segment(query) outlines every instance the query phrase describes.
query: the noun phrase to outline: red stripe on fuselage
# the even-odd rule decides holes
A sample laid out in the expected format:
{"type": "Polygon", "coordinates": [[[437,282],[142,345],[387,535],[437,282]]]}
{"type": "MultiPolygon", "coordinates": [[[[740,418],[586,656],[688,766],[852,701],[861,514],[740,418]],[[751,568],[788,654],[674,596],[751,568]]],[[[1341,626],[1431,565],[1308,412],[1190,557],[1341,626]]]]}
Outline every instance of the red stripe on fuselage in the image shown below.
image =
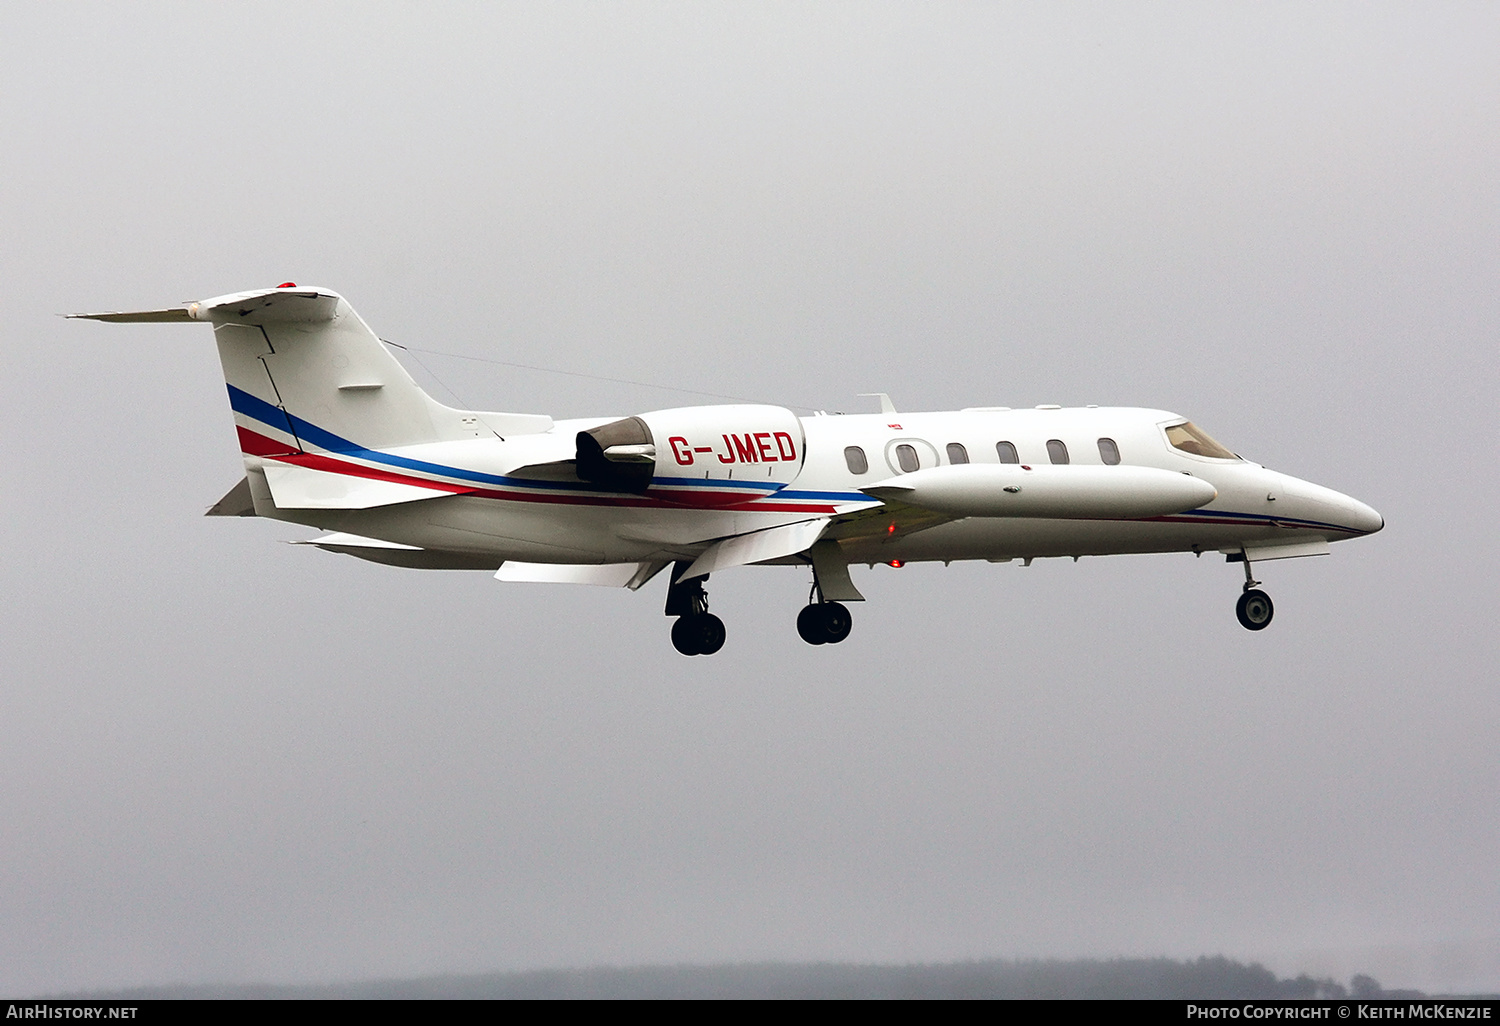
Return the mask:
{"type": "MultiPolygon", "coordinates": [[[[520,489],[501,489],[448,482],[370,467],[320,454],[287,452],[286,444],[239,426],[238,430],[243,453],[275,459],[280,462],[326,472],[385,481],[498,500],[550,504],[606,506],[663,509],[682,509],[696,504],[666,501],[648,496],[641,497],[569,495],[520,489]]],[[[767,502],[753,499],[736,504],[712,507],[719,510],[765,512],[834,513],[835,507],[825,503],[767,502]]],[[[740,493],[713,493],[728,498],[740,498],[740,493]]]]}

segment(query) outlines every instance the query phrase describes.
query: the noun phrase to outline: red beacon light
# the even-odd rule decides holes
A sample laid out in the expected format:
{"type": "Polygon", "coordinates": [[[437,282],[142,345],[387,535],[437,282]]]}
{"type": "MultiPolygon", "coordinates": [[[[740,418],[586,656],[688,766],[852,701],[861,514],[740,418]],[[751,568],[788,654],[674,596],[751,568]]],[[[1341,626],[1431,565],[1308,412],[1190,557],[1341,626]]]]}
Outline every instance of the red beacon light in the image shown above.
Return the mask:
{"type": "Polygon", "coordinates": [[[897,559],[895,560],[891,560],[887,563],[890,566],[897,569],[902,568],[906,563],[902,560],[897,559]]]}
{"type": "Polygon", "coordinates": [[[295,288],[296,284],[293,282],[288,281],[282,283],[277,286],[278,289],[295,288]]]}

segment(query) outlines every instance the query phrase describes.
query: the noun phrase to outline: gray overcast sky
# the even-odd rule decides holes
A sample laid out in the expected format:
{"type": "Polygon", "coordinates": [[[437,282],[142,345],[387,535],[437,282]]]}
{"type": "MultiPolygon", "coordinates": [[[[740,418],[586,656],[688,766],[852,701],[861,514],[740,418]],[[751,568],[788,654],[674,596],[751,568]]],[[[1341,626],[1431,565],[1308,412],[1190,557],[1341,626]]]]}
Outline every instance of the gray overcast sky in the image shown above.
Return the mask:
{"type": "MultiPolygon", "coordinates": [[[[1351,4],[7,4],[0,13],[0,552],[0,993],[189,980],[316,980],[602,963],[1219,953],[1269,959],[1274,968],[1374,969],[1386,984],[1500,987],[1500,696],[1496,690],[1497,326],[1500,322],[1500,10],[1493,3],[1351,4]],[[56,313],[168,304],[286,280],[338,288],[385,338],[429,349],[842,411],[869,408],[855,393],[887,390],[902,409],[1092,402],[1176,409],[1249,457],[1369,501],[1389,522],[1383,534],[1265,569],[1277,622],[1256,636],[1233,621],[1240,568],[1188,555],[855,571],[867,595],[847,644],[812,650],[792,630],[807,574],[789,567],[715,574],[710,590],[731,634],[719,657],[687,660],[670,650],[658,584],[645,593],[499,584],[483,574],[407,572],[281,544],[310,530],[200,516],[242,473],[208,329],[64,322],[56,313]]],[[[418,379],[469,406],[563,415],[628,413],[700,401],[672,392],[423,355],[418,379]]]]}

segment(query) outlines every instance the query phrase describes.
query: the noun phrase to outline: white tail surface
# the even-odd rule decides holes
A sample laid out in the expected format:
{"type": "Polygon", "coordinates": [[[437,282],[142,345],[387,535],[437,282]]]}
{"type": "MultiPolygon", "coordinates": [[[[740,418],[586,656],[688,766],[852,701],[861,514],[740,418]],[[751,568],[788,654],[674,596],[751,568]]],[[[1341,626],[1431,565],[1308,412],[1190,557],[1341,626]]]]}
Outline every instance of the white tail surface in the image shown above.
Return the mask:
{"type": "Polygon", "coordinates": [[[345,452],[547,431],[552,427],[551,417],[456,410],[432,400],[416,383],[341,295],[323,288],[289,286],[238,293],[167,309],[71,316],[120,323],[156,323],[204,321],[212,324],[242,446],[246,455],[275,456],[321,451],[345,452]]]}
{"type": "Polygon", "coordinates": [[[300,451],[374,449],[477,437],[490,432],[476,418],[433,401],[413,380],[347,302],[335,293],[323,289],[287,288],[243,293],[205,301],[188,308],[195,319],[211,321],[245,452],[261,455],[300,451]]]}

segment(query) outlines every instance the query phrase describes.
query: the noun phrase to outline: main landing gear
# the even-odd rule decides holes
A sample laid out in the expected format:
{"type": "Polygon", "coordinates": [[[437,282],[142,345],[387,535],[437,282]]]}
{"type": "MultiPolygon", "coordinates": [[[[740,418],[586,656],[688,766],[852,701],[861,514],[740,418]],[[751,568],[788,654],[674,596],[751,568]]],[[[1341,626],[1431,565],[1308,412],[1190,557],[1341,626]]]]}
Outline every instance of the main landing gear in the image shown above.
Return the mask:
{"type": "Polygon", "coordinates": [[[1251,561],[1242,554],[1241,559],[1244,564],[1246,580],[1242,590],[1242,594],[1236,605],[1236,615],[1241,625],[1247,630],[1256,631],[1262,630],[1270,624],[1274,614],[1274,606],[1269,595],[1257,588],[1260,582],[1253,579],[1251,561]]]}
{"type": "Polygon", "coordinates": [[[797,630],[800,637],[810,645],[835,644],[847,639],[852,629],[852,616],[847,607],[838,602],[826,600],[815,582],[809,598],[809,604],[802,609],[797,618],[797,630]]]}
{"type": "Polygon", "coordinates": [[[674,647],[683,655],[712,655],[721,649],[726,639],[726,629],[722,619],[706,611],[679,617],[672,627],[671,636],[674,647]]]}
{"type": "MultiPolygon", "coordinates": [[[[726,629],[722,620],[708,611],[708,599],[704,585],[708,575],[677,583],[674,578],[691,564],[680,562],[672,569],[674,583],[669,584],[664,614],[676,618],[671,630],[672,645],[683,655],[712,655],[722,648],[726,639],[726,629]]],[[[807,604],[797,616],[797,632],[804,641],[812,645],[835,644],[845,640],[852,631],[852,616],[845,604],[827,599],[815,582],[807,604]]]]}
{"type": "MultiPolygon", "coordinates": [[[[672,643],[679,653],[689,656],[714,654],[722,648],[726,639],[726,629],[722,619],[708,612],[708,599],[703,585],[707,575],[682,582],[669,584],[665,614],[678,617],[671,630],[672,643]]],[[[679,562],[672,571],[674,577],[688,565],[679,562]]]]}

